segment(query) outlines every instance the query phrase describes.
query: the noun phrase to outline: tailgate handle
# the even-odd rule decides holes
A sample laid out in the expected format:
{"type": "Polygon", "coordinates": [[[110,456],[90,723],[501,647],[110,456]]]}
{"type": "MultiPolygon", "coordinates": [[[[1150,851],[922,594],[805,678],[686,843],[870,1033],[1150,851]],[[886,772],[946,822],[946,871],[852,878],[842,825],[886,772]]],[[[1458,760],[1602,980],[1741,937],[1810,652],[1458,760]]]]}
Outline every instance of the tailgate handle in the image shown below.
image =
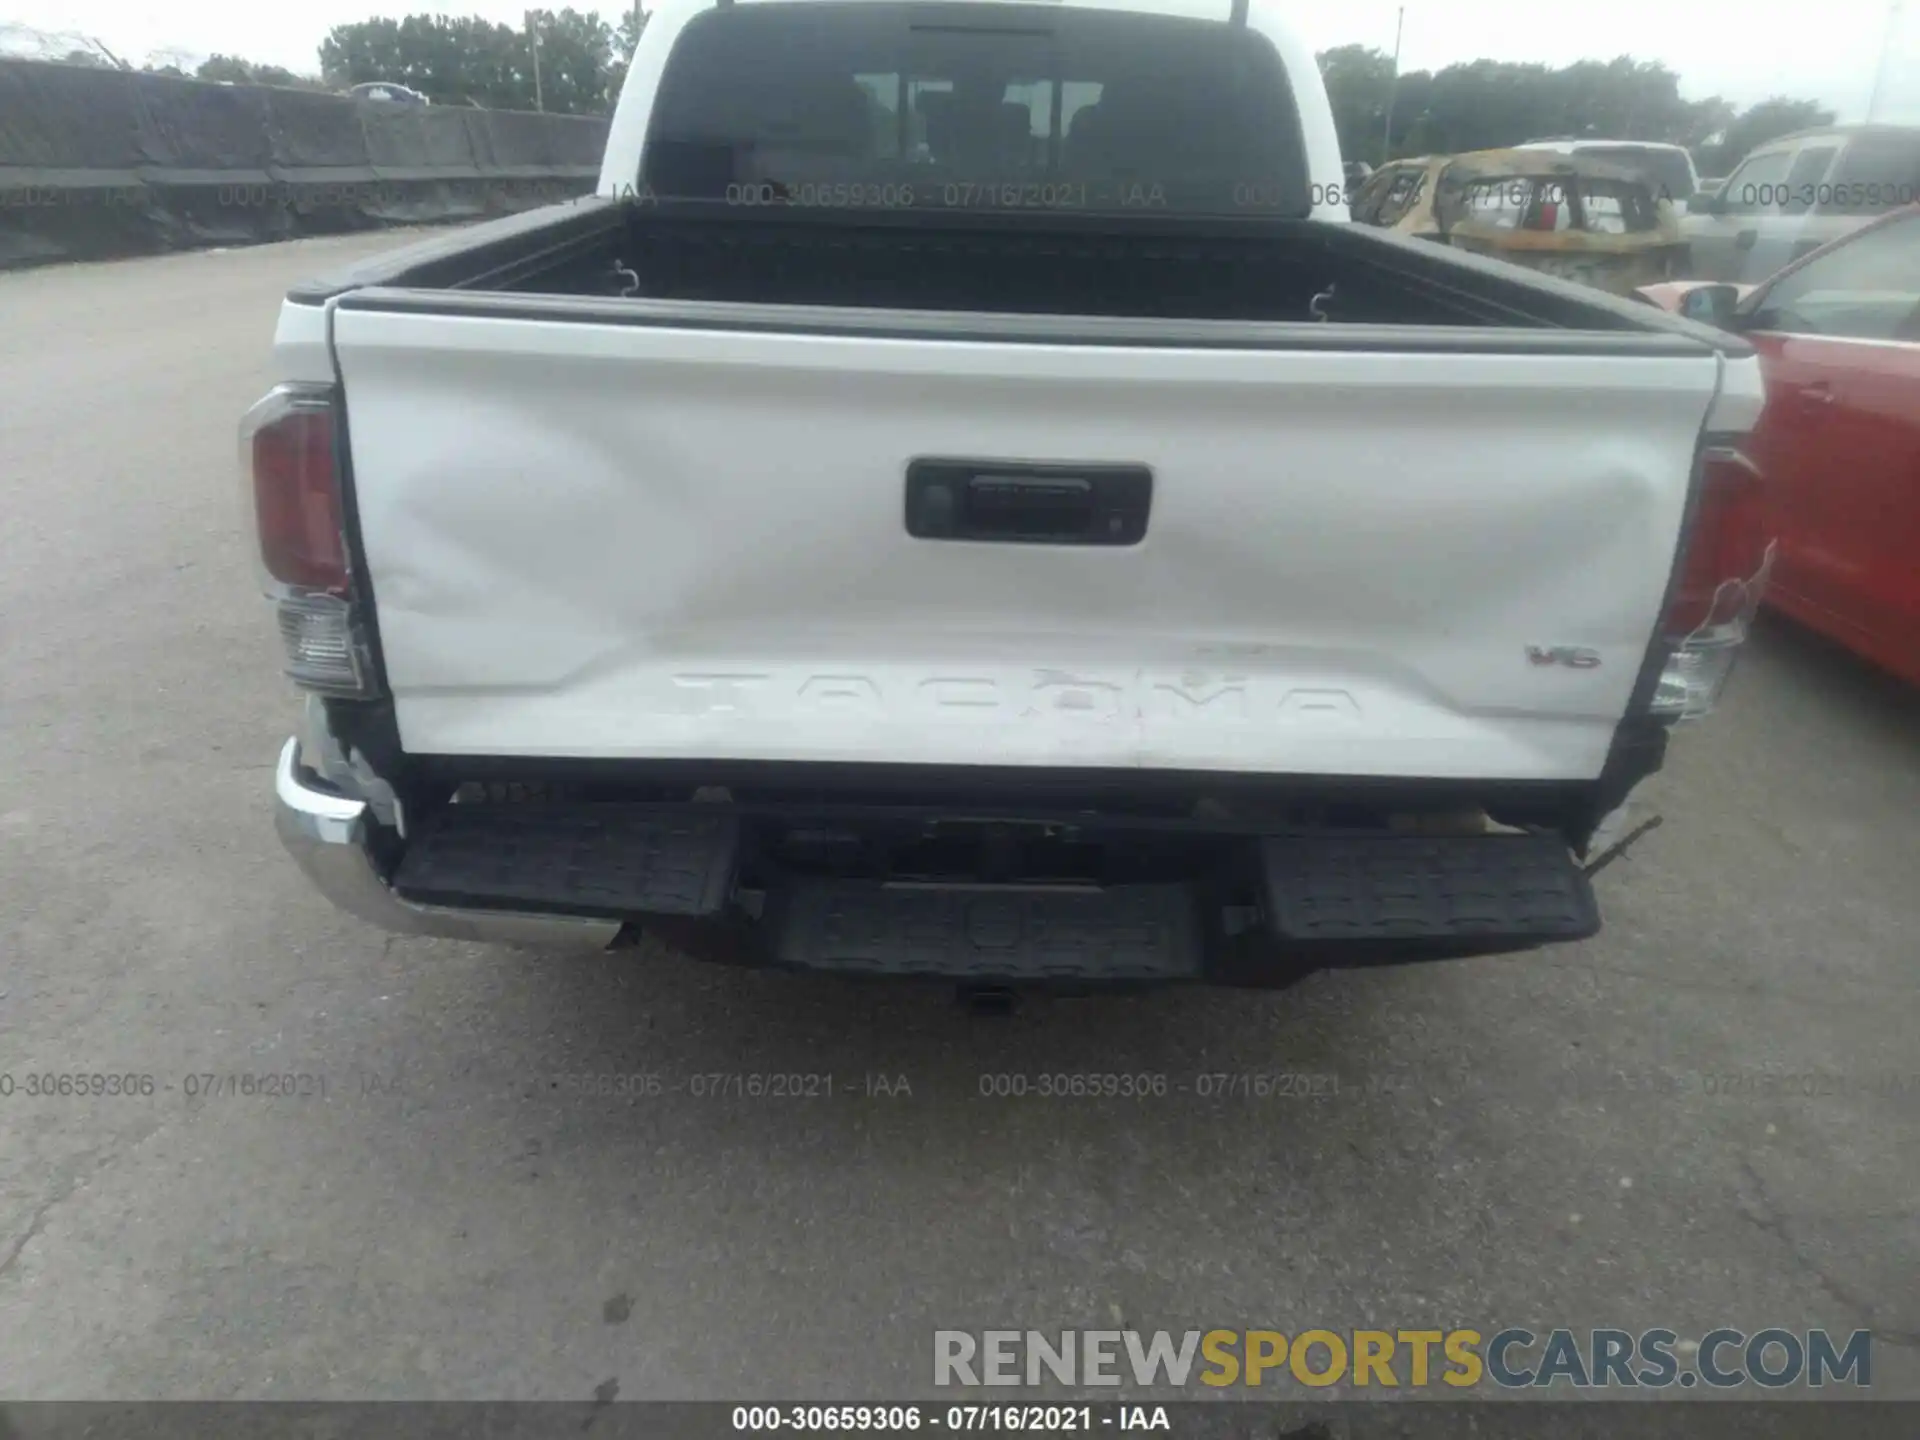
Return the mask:
{"type": "Polygon", "coordinates": [[[1145,535],[1151,500],[1151,474],[1144,466],[1039,464],[923,459],[911,462],[907,474],[905,518],[908,533],[919,539],[1102,546],[1136,545],[1145,535]]]}

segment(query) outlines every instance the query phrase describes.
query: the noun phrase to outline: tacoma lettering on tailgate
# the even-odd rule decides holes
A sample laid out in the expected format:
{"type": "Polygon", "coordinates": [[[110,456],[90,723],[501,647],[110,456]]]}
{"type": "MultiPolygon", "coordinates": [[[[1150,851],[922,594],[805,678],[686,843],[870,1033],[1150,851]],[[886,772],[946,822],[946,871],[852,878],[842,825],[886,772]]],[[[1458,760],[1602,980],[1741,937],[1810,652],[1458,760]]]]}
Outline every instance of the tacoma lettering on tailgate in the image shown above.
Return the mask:
{"type": "Polygon", "coordinates": [[[1288,687],[1247,677],[1098,677],[1046,669],[1023,686],[986,677],[942,676],[915,681],[888,681],[843,672],[793,677],[762,673],[692,673],[670,676],[680,714],[705,716],[777,712],[881,716],[909,713],[1003,719],[1013,715],[1066,714],[1102,722],[1136,714],[1208,724],[1255,720],[1347,724],[1359,721],[1362,710],[1351,694],[1340,689],[1288,687]]]}

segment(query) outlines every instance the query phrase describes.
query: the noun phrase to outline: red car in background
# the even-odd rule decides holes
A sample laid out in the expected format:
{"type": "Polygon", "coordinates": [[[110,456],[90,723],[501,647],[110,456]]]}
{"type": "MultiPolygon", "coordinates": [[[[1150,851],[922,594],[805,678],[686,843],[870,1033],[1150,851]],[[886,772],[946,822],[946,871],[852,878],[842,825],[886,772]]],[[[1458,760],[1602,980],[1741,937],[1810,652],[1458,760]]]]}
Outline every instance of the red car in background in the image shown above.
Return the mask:
{"type": "Polygon", "coordinates": [[[1893,212],[1787,266],[1757,286],[1680,282],[1644,287],[1640,295],[1682,315],[1743,334],[1760,353],[1767,392],[1767,408],[1749,444],[1764,481],[1780,544],[1765,602],[1914,684],[1920,684],[1920,205],[1893,212]]]}

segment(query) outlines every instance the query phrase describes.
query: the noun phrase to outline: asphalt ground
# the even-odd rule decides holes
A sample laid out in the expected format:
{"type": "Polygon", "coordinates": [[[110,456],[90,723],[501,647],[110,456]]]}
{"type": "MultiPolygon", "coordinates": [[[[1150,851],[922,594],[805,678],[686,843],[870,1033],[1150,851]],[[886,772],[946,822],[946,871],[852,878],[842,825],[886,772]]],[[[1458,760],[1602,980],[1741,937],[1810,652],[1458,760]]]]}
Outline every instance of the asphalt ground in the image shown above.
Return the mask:
{"type": "Polygon", "coordinates": [[[1608,926],[1594,942],[1523,956],[1315,977],[1294,990],[1043,1001],[994,1021],[960,1013],[945,991],[717,969],[650,947],[581,960],[386,937],[331,909],[299,876],[271,833],[271,762],[298,715],[253,578],[233,442],[239,413],[268,386],[275,307],[288,283],[395,242],[387,235],[0,275],[0,1076],[14,1077],[0,1104],[0,1398],[931,1398],[935,1329],[1621,1327],[1875,1329],[1874,1393],[1920,1394],[1920,698],[1787,625],[1765,625],[1717,717],[1684,733],[1645,799],[1667,822],[1599,880],[1608,926]],[[1167,1094],[1142,1098],[992,1097],[995,1076],[1165,1075],[1167,1094]],[[692,1094],[694,1076],[831,1074],[831,1100],[692,1094]],[[33,1074],[154,1076],[152,1096],[28,1096],[33,1074]],[[659,1075],[664,1093],[587,1096],[562,1077],[659,1075]],[[229,1093],[225,1076],[300,1075],[293,1098],[229,1093]]]}

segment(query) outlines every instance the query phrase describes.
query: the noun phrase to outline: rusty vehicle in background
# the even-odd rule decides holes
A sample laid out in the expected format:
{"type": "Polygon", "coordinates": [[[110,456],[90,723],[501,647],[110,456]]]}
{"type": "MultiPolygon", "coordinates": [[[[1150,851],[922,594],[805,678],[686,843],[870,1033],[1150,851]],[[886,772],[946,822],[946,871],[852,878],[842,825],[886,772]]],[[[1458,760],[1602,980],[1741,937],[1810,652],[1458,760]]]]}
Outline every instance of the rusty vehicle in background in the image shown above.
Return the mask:
{"type": "Polygon", "coordinates": [[[1544,151],[1596,160],[1639,173],[1655,187],[1658,198],[1672,202],[1678,215],[1685,216],[1692,198],[1704,188],[1689,150],[1678,144],[1641,140],[1617,140],[1592,137],[1554,136],[1526,142],[1518,148],[1530,151],[1544,151]]]}
{"type": "Polygon", "coordinates": [[[1643,174],[1580,154],[1566,155],[1541,150],[1494,150],[1394,161],[1379,168],[1355,192],[1350,211],[1356,221],[1500,259],[1617,294],[1632,295],[1639,287],[1676,277],[1685,271],[1686,247],[1676,211],[1643,174]]]}

